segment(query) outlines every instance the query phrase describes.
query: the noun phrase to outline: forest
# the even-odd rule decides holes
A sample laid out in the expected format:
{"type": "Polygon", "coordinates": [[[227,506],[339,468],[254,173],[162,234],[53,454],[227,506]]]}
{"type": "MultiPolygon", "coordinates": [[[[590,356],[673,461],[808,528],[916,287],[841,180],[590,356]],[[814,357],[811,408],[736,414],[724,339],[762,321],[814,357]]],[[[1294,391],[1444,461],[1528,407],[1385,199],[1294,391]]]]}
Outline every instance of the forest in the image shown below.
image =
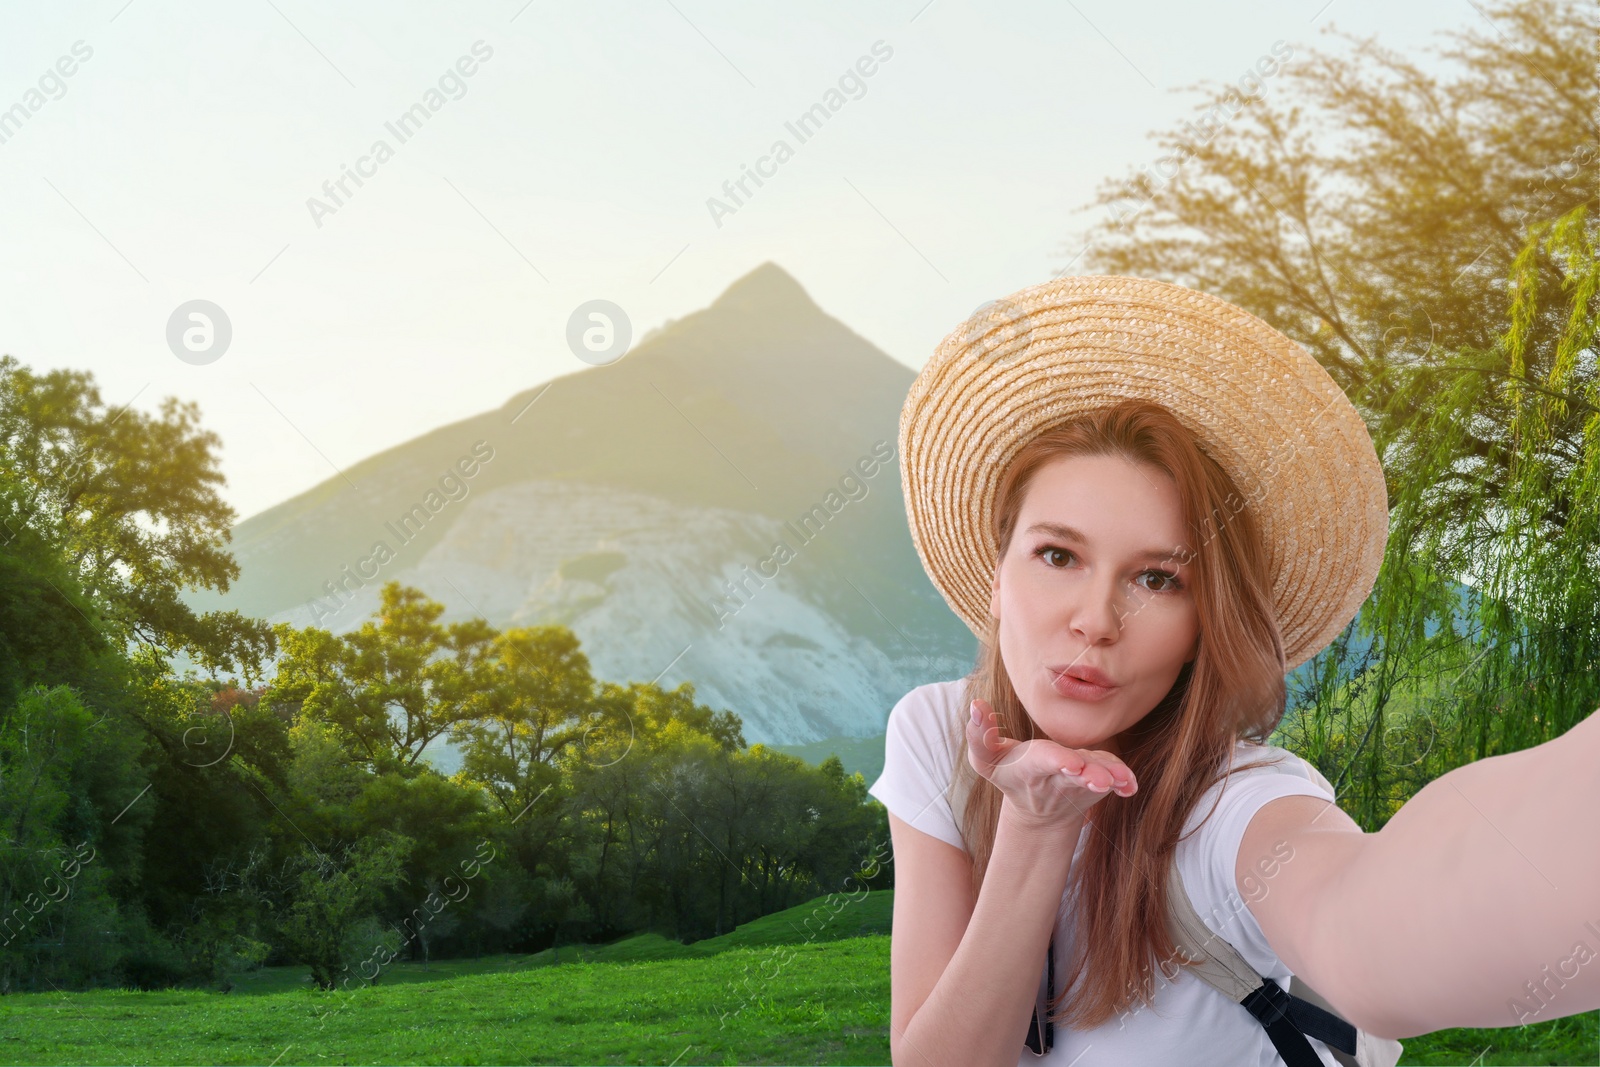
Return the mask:
{"type": "Polygon", "coordinates": [[[388,962],[544,949],[647,932],[690,943],[835,889],[888,839],[885,815],[835,757],[818,766],[744,740],[738,715],[697,704],[693,687],[597,681],[573,633],[562,625],[498,630],[479,618],[442,624],[447,607],[396,581],[385,584],[376,614],[345,635],[187,608],[178,593],[187,586],[222,588],[238,571],[225,546],[231,511],[217,496],[216,442],[193,407],[170,401],[155,415],[106,407],[90,375],[62,370],[38,375],[10,356],[0,359],[0,504],[6,516],[0,554],[0,993],[113,986],[229,988],[231,976],[258,966],[301,965],[318,987],[379,980],[388,962]],[[459,771],[446,777],[422,756],[429,745],[448,736],[463,755],[459,771]]]}

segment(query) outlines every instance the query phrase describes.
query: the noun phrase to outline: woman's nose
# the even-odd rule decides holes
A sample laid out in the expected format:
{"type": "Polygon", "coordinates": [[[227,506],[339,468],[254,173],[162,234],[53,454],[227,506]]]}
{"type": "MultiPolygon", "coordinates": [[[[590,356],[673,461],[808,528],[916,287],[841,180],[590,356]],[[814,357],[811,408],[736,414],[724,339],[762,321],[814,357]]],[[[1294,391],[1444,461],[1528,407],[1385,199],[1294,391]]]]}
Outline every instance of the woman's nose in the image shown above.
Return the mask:
{"type": "Polygon", "coordinates": [[[1120,633],[1125,613],[1116,592],[1097,580],[1086,584],[1071,609],[1071,628],[1092,643],[1116,637],[1120,633]]]}

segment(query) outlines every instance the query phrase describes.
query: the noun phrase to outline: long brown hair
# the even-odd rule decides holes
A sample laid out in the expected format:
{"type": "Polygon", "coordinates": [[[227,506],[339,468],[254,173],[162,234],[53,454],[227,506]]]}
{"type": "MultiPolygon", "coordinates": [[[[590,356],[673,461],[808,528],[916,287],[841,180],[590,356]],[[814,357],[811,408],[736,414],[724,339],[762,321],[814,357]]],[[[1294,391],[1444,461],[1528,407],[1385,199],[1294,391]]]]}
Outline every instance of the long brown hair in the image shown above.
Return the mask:
{"type": "MultiPolygon", "coordinates": [[[[1140,787],[1132,797],[1107,796],[1090,809],[1088,838],[1068,880],[1077,949],[1051,1006],[1052,1017],[1078,1030],[1099,1027],[1137,1000],[1148,1006],[1154,995],[1153,960],[1170,980],[1187,957],[1179,955],[1167,931],[1165,877],[1187,816],[1206,789],[1229,773],[1233,747],[1241,739],[1264,743],[1284,715],[1286,666],[1259,526],[1238,487],[1169,410],[1150,401],[1129,400],[1065,420],[1043,431],[1022,448],[999,479],[993,514],[994,536],[1002,559],[1008,549],[1027,488],[1041,465],[1067,455],[1117,455],[1165,471],[1175,482],[1194,555],[1181,561],[1191,568],[1189,583],[1198,609],[1200,638],[1196,658],[1183,667],[1169,692],[1144,717],[1116,738],[1121,759],[1134,771],[1140,787]]],[[[980,888],[993,845],[1003,794],[960,757],[950,790],[968,847],[975,893],[980,888]]],[[[1044,736],[1020,701],[1001,660],[996,620],[991,617],[974,672],[968,676],[967,701],[981,696],[994,708],[1005,736],[1024,740],[1044,736]]]]}

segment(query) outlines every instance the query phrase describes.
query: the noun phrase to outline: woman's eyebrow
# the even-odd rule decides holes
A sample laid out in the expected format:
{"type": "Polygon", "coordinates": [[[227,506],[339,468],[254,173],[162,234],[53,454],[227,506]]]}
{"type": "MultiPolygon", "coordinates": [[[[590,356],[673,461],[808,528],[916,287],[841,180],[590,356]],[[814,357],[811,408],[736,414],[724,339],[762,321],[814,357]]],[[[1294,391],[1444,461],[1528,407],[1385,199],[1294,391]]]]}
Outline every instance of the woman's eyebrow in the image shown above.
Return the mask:
{"type": "MultiPolygon", "coordinates": [[[[1065,524],[1042,520],[1031,525],[1025,532],[1030,534],[1043,533],[1052,535],[1062,540],[1086,545],[1088,541],[1085,535],[1075,528],[1065,524]]],[[[1155,559],[1168,560],[1187,555],[1182,548],[1165,549],[1157,548],[1148,548],[1137,553],[1133,558],[1142,559],[1155,559]]]]}

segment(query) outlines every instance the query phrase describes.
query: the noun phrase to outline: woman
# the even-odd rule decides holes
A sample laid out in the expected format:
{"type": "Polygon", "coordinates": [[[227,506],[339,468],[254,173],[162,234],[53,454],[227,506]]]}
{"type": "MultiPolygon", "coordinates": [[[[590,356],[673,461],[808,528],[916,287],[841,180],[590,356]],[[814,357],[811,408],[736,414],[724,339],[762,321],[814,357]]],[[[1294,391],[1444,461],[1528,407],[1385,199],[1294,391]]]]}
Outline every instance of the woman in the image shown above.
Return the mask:
{"type": "Polygon", "coordinates": [[[1164,872],[1173,861],[1204,924],[1271,980],[1300,976],[1355,1026],[1395,1039],[1451,1026],[1504,1026],[1600,1008],[1600,835],[1583,816],[1600,810],[1600,715],[1542,746],[1460,767],[1425,787],[1376,834],[1366,834],[1338,808],[1325,778],[1289,752],[1262,744],[1285,713],[1284,677],[1342,631],[1373,587],[1388,531],[1383,473],[1358,413],[1305,350],[1241,309],[1185,287],[1125,277],[1071,277],[1032,287],[989,307],[944,340],[912,386],[900,424],[900,449],[912,538],[934,584],[982,642],[972,676],[915,688],[890,713],[884,773],[869,790],[889,808],[896,863],[890,1050],[899,1067],[1040,1062],[1024,1046],[1053,937],[1055,1039],[1046,1062],[1064,1064],[1282,1064],[1261,1022],[1188,972],[1167,933],[1164,872]]]}

